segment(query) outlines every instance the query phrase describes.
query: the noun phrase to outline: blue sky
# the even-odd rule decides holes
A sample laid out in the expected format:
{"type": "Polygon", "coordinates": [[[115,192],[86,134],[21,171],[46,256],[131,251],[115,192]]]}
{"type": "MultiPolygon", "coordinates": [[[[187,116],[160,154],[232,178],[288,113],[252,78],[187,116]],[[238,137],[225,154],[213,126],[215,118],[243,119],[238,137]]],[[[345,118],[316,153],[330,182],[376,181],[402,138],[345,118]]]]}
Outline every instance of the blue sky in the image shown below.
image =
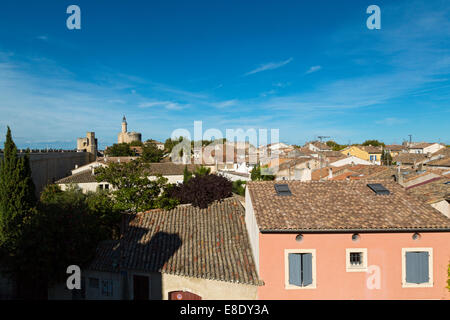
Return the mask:
{"type": "Polygon", "coordinates": [[[165,140],[177,127],[193,131],[193,121],[203,121],[203,129],[216,128],[220,130],[242,128],[280,128],[280,141],[300,144],[324,134],[341,143],[358,142],[374,138],[390,143],[400,143],[412,133],[414,140],[450,142],[449,128],[450,98],[450,3],[446,1],[176,1],[105,0],[38,1],[3,0],[0,6],[0,141],[4,140],[7,124],[12,128],[15,141],[21,147],[54,147],[75,148],[77,137],[84,136],[86,131],[95,131],[101,147],[116,142],[122,116],[127,115],[129,130],[142,132],[144,139],[165,140]],[[66,9],[71,3],[81,7],[81,30],[68,30],[66,9]],[[368,30],[366,7],[376,3],[381,9],[381,30],[368,30]]]}

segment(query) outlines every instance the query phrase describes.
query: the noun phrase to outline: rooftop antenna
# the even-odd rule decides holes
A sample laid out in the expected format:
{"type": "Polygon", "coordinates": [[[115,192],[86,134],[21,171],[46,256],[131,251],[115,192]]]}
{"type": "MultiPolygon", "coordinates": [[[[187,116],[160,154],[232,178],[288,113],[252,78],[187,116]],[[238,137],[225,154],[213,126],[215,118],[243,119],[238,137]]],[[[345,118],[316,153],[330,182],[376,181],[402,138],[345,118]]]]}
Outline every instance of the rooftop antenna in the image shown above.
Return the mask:
{"type": "Polygon", "coordinates": [[[322,144],[323,140],[323,139],[330,138],[332,137],[329,136],[318,136],[318,138],[322,144]]]}

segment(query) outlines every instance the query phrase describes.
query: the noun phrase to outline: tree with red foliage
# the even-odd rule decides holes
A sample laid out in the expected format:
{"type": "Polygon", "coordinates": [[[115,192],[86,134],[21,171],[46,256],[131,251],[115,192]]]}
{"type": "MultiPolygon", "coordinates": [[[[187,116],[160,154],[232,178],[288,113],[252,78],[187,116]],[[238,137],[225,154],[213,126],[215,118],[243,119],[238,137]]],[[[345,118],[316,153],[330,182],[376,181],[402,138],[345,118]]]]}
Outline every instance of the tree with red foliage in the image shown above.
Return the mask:
{"type": "Polygon", "coordinates": [[[190,203],[194,206],[205,208],[212,202],[232,196],[232,182],[225,177],[214,174],[207,174],[209,175],[195,176],[185,183],[175,186],[168,191],[169,197],[177,199],[182,204],[190,203]]]}

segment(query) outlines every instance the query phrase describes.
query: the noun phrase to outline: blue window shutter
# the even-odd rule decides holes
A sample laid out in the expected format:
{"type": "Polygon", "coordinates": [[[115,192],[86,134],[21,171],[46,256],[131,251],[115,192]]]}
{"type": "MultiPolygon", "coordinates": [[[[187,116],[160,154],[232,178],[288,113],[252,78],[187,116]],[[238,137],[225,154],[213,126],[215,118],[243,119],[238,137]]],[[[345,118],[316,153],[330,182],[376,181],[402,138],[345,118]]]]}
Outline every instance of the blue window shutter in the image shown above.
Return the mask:
{"type": "Polygon", "coordinates": [[[288,255],[289,265],[289,284],[300,286],[301,286],[301,254],[291,253],[288,255]]]}
{"type": "Polygon", "coordinates": [[[418,273],[419,277],[418,278],[419,282],[417,283],[427,283],[429,280],[429,253],[427,252],[417,252],[418,264],[418,273]]]}
{"type": "Polygon", "coordinates": [[[406,282],[409,283],[419,283],[419,276],[418,261],[418,257],[416,252],[406,252],[406,258],[405,256],[406,262],[406,282]]]}
{"type": "Polygon", "coordinates": [[[302,264],[303,286],[311,285],[313,281],[312,276],[312,254],[310,253],[306,253],[302,254],[302,264]]]}

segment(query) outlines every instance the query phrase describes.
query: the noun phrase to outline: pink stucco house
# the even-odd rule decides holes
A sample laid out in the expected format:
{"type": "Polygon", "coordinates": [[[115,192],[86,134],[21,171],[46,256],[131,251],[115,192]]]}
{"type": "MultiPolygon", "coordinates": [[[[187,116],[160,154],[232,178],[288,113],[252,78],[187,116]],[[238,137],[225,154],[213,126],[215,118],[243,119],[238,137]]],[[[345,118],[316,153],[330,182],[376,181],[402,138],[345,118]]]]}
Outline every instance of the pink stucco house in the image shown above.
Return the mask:
{"type": "Polygon", "coordinates": [[[450,299],[450,293],[447,287],[447,268],[450,261],[450,219],[438,211],[406,192],[404,188],[392,181],[352,181],[285,181],[249,182],[246,191],[246,224],[259,276],[264,283],[258,290],[258,299],[450,299]]]}

